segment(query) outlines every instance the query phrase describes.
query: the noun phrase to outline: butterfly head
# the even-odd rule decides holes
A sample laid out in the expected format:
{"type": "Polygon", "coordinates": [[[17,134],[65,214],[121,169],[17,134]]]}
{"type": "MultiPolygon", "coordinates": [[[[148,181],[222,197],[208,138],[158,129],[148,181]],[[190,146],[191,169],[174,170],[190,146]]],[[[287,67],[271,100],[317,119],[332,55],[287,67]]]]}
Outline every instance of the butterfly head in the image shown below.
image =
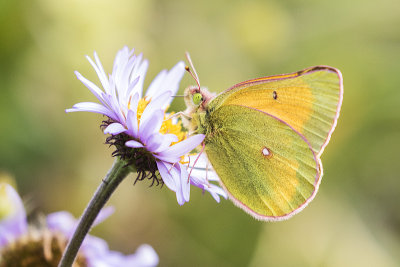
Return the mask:
{"type": "Polygon", "coordinates": [[[187,115],[182,117],[183,125],[188,129],[190,134],[194,132],[199,133],[203,133],[202,128],[202,119],[199,117],[204,117],[206,113],[207,107],[208,102],[215,96],[211,93],[205,88],[196,86],[190,86],[185,89],[184,95],[184,99],[187,107],[183,114],[187,115]]]}
{"type": "Polygon", "coordinates": [[[187,111],[191,110],[190,111],[189,113],[195,112],[202,103],[203,101],[203,97],[200,91],[199,87],[195,86],[190,86],[184,90],[184,97],[185,103],[188,109],[187,111]]]}
{"type": "Polygon", "coordinates": [[[191,65],[185,67],[186,71],[192,76],[196,83],[196,86],[190,86],[184,90],[184,98],[187,108],[184,113],[186,115],[182,120],[185,127],[189,129],[189,132],[193,132],[202,133],[202,129],[201,125],[203,120],[199,118],[206,116],[205,115],[206,111],[208,102],[216,95],[211,93],[205,88],[200,86],[200,82],[197,74],[190,57],[189,53],[186,53],[187,62],[191,65]]]}
{"type": "Polygon", "coordinates": [[[194,95],[193,93],[192,100],[193,104],[197,106],[200,105],[203,101],[203,97],[201,93],[195,93],[194,95]]]}
{"type": "Polygon", "coordinates": [[[189,86],[185,91],[184,93],[184,97],[186,105],[192,112],[195,111],[203,111],[205,110],[208,103],[215,95],[215,94],[209,92],[206,88],[202,87],[201,88],[197,86],[189,86]]]}

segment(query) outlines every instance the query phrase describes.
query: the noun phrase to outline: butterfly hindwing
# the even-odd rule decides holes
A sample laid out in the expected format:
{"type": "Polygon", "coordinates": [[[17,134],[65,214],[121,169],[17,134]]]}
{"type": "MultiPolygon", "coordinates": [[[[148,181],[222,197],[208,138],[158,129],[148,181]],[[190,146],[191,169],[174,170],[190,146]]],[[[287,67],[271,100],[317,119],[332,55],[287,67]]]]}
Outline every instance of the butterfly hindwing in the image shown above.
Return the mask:
{"type": "Polygon", "coordinates": [[[322,171],[318,157],[304,137],[285,122],[267,113],[248,107],[237,105],[224,105],[210,112],[208,119],[209,131],[206,136],[205,143],[205,151],[214,169],[220,178],[221,182],[235,203],[256,218],[264,220],[278,220],[287,218],[299,211],[313,198],[317,190],[322,171]]]}

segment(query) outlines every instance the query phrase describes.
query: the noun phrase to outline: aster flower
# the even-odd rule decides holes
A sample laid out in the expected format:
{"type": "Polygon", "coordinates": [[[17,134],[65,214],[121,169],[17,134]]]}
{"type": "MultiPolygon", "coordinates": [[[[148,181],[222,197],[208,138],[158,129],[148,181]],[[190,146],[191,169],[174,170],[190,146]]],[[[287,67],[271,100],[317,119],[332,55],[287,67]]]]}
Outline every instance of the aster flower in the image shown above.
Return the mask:
{"type": "Polygon", "coordinates": [[[102,85],[103,90],[76,72],[78,78],[96,97],[101,103],[85,102],[76,104],[66,112],[85,111],[99,113],[108,117],[103,124],[105,134],[112,134],[107,139],[107,143],[115,146],[116,150],[113,154],[128,162],[135,167],[138,174],[137,180],[150,179],[157,183],[163,182],[171,190],[176,192],[178,204],[182,205],[190,199],[190,184],[210,192],[215,199],[219,201],[218,194],[226,197],[225,192],[215,185],[210,185],[207,180],[189,176],[188,166],[184,160],[185,156],[199,145],[205,137],[202,133],[188,137],[182,127],[181,122],[171,116],[166,110],[178,89],[180,81],[185,71],[185,66],[183,62],[179,62],[169,71],[164,70],[157,75],[148,88],[144,97],[142,97],[143,84],[148,65],[147,61],[142,59],[142,55],[135,55],[125,46],[116,56],[112,73],[107,77],[98,56],[94,52],[94,61],[89,57],[87,57],[97,74],[102,85]]]}
{"type": "MultiPolygon", "coordinates": [[[[0,266],[23,266],[28,262],[33,266],[57,266],[67,241],[71,236],[76,227],[77,223],[71,214],[65,211],[49,214],[46,218],[46,224],[40,226],[28,225],[25,211],[20,198],[14,189],[9,185],[4,183],[0,183],[0,200],[1,205],[0,228],[0,266]]],[[[125,255],[115,251],[110,251],[106,242],[98,237],[87,235],[82,245],[76,261],[77,266],[100,267],[118,267],[122,266],[133,267],[145,267],[156,266],[158,263],[158,256],[152,247],[146,244],[139,247],[135,253],[130,255],[125,255]]],[[[110,206],[100,212],[95,224],[99,223],[109,216],[113,211],[110,206]]]]}
{"type": "Polygon", "coordinates": [[[4,183],[0,183],[0,247],[2,247],[15,237],[21,235],[27,231],[28,226],[26,220],[26,215],[24,207],[22,202],[16,191],[9,185],[4,183]]]}

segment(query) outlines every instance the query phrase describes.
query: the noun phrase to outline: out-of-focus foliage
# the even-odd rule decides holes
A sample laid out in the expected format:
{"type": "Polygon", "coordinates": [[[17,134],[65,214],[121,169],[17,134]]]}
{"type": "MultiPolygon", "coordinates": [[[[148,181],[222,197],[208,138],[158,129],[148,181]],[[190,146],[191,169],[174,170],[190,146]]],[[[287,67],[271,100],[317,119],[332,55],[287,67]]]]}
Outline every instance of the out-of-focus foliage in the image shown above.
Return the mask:
{"type": "MultiPolygon", "coordinates": [[[[335,1],[295,0],[275,1],[155,1],[122,0],[110,1],[53,1],[49,0],[27,1],[2,1],[0,5],[0,171],[14,176],[22,195],[30,198],[30,210],[48,213],[59,210],[67,210],[79,216],[103,176],[112,164],[111,149],[102,144],[105,137],[98,127],[102,118],[95,114],[65,114],[63,110],[80,101],[95,100],[90,92],[75,78],[73,71],[77,70],[93,81],[98,79],[83,55],[97,51],[106,69],[111,72],[114,55],[124,44],[142,51],[150,61],[147,83],[163,68],[169,68],[184,57],[184,51],[190,51],[202,84],[212,91],[221,91],[240,81],[262,76],[291,72],[313,65],[324,64],[339,68],[343,72],[345,89],[342,112],[331,142],[322,156],[325,174],[317,197],[305,210],[288,221],[276,223],[257,222],[227,200],[218,205],[211,197],[193,189],[190,202],[181,207],[176,203],[175,194],[164,188],[148,188],[149,183],[144,182],[133,186],[134,177],[128,177],[109,202],[116,207],[116,213],[95,231],[109,241],[112,249],[132,253],[141,242],[153,245],[160,257],[161,266],[396,266],[400,261],[400,116],[400,5],[397,0],[335,1]]],[[[181,110],[185,107],[182,99],[176,99],[171,109],[181,110]]],[[[182,89],[194,81],[186,76],[181,85],[182,89]]]]}

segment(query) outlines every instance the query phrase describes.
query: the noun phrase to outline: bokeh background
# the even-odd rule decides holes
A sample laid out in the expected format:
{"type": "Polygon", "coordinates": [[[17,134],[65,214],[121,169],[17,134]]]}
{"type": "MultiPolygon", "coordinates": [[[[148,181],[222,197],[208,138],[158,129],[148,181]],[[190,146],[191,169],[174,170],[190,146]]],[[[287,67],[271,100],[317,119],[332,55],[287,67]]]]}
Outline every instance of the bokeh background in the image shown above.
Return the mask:
{"type": "MultiPolygon", "coordinates": [[[[193,188],[190,202],[181,207],[176,202],[175,194],[166,188],[152,187],[146,181],[133,186],[134,177],[130,175],[116,191],[109,203],[117,208],[115,214],[91,231],[109,242],[111,249],[131,253],[142,243],[152,244],[160,256],[160,266],[400,266],[400,2],[396,0],[353,0],[321,1],[317,0],[233,1],[125,0],[13,1],[1,0],[0,5],[0,171],[3,177],[11,175],[32,214],[68,210],[78,217],[113,161],[110,155],[112,150],[103,144],[105,137],[98,127],[102,119],[98,114],[80,113],[66,114],[63,110],[80,101],[94,100],[94,96],[76,79],[73,71],[78,70],[90,80],[97,82],[97,76],[84,56],[97,51],[107,72],[111,72],[113,59],[117,51],[125,45],[144,53],[150,62],[145,85],[162,69],[171,67],[179,60],[184,60],[184,51],[190,51],[202,83],[212,91],[219,92],[243,80],[275,74],[293,72],[313,65],[324,64],[340,68],[344,77],[345,95],[340,119],[331,141],[322,157],[325,172],[319,192],[313,202],[302,212],[288,221],[276,223],[263,223],[255,220],[226,200],[218,204],[210,197],[193,188]]],[[[171,109],[178,111],[184,108],[183,100],[176,99],[171,109]]],[[[194,81],[187,75],[181,83],[181,90],[194,81]]]]}

